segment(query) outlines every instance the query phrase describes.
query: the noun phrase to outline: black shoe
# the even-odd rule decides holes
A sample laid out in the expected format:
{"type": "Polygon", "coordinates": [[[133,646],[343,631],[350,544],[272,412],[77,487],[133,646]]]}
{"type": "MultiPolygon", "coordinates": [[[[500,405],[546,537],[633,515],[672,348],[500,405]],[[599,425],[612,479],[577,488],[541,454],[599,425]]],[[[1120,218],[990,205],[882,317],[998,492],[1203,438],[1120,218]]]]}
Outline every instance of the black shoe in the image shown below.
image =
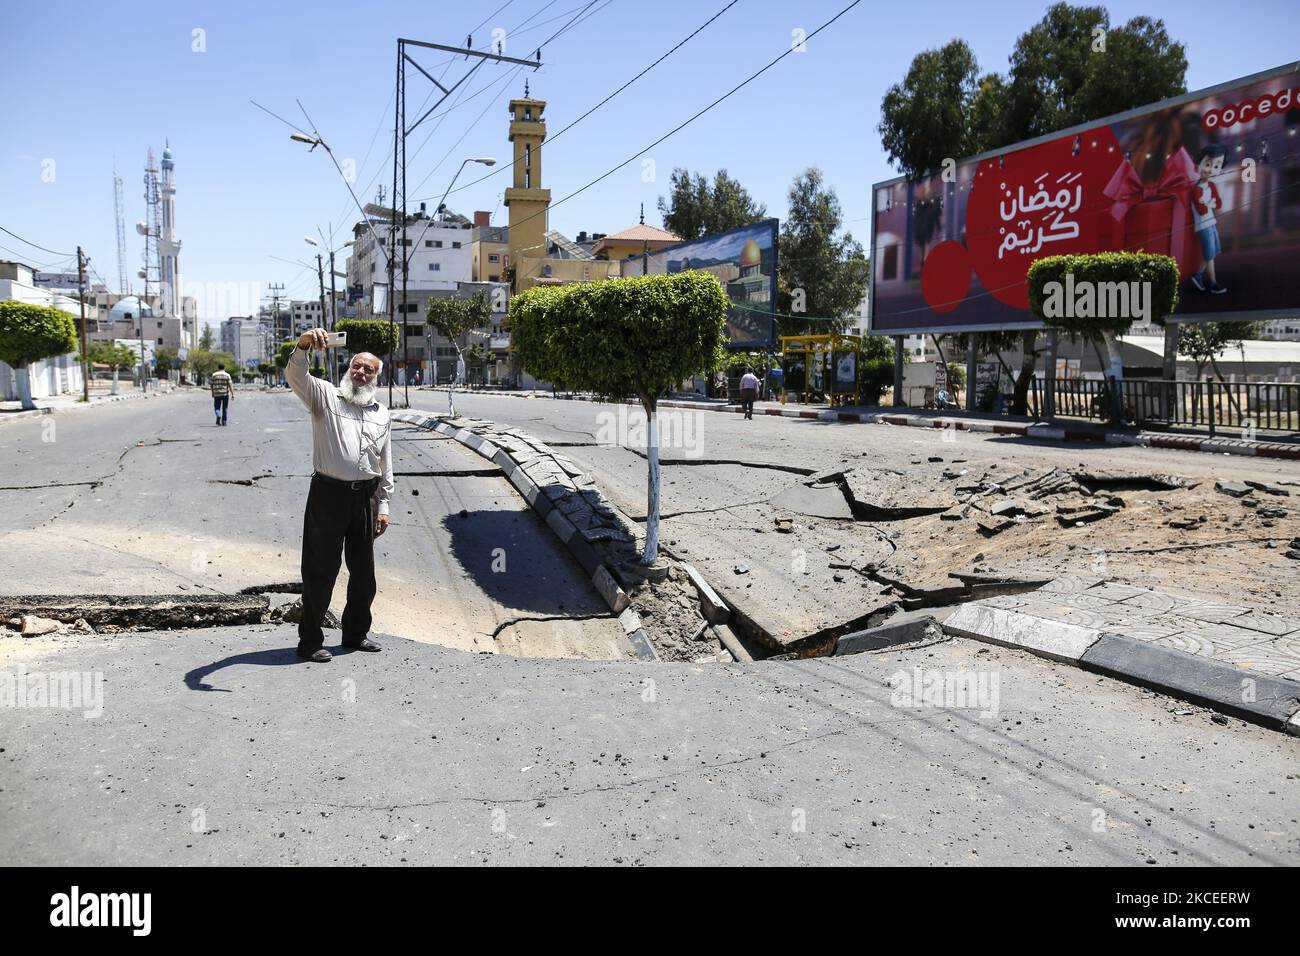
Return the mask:
{"type": "Polygon", "coordinates": [[[370,652],[379,652],[381,649],[380,645],[366,638],[362,638],[359,642],[347,641],[343,641],[343,646],[351,650],[370,652]]]}
{"type": "Polygon", "coordinates": [[[1197,290],[1204,292],[1205,288],[1204,281],[1201,273],[1197,272],[1190,277],[1190,281],[1197,290]]]}
{"type": "Polygon", "coordinates": [[[322,647],[310,652],[300,648],[296,651],[300,657],[311,662],[324,663],[332,660],[332,656],[330,652],[322,647]]]}
{"type": "Polygon", "coordinates": [[[1216,281],[1211,284],[1209,291],[1213,294],[1225,294],[1228,290],[1216,281]]]}

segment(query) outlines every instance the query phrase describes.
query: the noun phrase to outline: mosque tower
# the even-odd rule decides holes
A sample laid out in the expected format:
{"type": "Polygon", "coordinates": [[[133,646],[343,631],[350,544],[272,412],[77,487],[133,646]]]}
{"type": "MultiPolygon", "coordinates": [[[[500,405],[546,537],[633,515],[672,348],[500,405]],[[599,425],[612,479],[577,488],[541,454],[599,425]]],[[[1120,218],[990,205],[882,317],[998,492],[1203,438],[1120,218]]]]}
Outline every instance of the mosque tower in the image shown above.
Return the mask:
{"type": "Polygon", "coordinates": [[[161,283],[162,305],[161,314],[170,317],[180,316],[181,291],[178,258],[181,242],[175,237],[175,202],[174,159],[167,143],[162,156],[161,165],[161,180],[159,186],[159,199],[161,207],[161,219],[158,238],[159,274],[161,283]]]}

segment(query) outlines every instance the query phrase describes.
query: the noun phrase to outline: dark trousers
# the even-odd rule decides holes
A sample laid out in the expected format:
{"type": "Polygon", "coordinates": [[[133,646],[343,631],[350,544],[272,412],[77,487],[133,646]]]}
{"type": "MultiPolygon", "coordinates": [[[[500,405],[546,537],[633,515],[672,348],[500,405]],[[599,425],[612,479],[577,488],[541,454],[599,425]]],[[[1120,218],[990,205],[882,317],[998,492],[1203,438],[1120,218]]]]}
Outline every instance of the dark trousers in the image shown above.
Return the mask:
{"type": "Polygon", "coordinates": [[[355,489],[313,476],[305,512],[301,568],[303,584],[302,614],[299,626],[299,648],[308,651],[320,649],[324,639],[321,625],[329,604],[340,566],[340,554],[346,562],[349,574],[346,604],[341,623],[343,643],[358,643],[367,636],[371,625],[371,607],[376,591],[373,550],[375,516],[371,500],[378,480],[362,483],[355,489]]]}
{"type": "Polygon", "coordinates": [[[214,406],[214,411],[216,418],[220,420],[223,424],[226,423],[229,400],[229,395],[213,396],[214,406]]]}
{"type": "Polygon", "coordinates": [[[745,388],[740,391],[741,402],[744,410],[745,418],[752,419],[753,413],[753,408],[757,395],[757,389],[745,388]]]}

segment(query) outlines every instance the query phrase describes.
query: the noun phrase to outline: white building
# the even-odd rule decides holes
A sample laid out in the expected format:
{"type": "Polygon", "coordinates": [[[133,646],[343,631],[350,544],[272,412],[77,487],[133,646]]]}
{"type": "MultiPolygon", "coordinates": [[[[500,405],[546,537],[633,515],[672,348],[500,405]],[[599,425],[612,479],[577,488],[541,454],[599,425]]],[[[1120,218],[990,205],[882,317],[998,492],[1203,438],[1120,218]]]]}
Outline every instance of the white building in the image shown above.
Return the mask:
{"type": "Polygon", "coordinates": [[[1300,340],[1300,313],[1296,316],[1291,318],[1268,321],[1260,338],[1268,340],[1274,340],[1293,341],[1300,340]]]}
{"type": "MultiPolygon", "coordinates": [[[[69,313],[79,320],[81,305],[78,299],[35,285],[33,268],[19,262],[0,260],[0,301],[12,300],[33,305],[52,306],[69,313]]],[[[83,384],[81,365],[76,360],[77,351],[66,354],[30,364],[28,368],[31,398],[36,399],[47,398],[53,395],[79,393],[83,384]]],[[[6,400],[15,400],[19,397],[16,371],[6,364],[0,361],[0,394],[6,400]]]]}
{"type": "Polygon", "coordinates": [[[240,365],[255,369],[258,363],[271,361],[268,355],[271,336],[270,329],[255,317],[232,317],[222,322],[220,328],[220,350],[229,352],[240,365]]]}
{"type": "MultiPolygon", "coordinates": [[[[422,203],[420,212],[408,217],[406,227],[396,229],[398,264],[395,270],[394,284],[399,297],[403,286],[401,265],[402,259],[409,259],[406,287],[409,299],[414,292],[453,291],[473,278],[472,223],[453,213],[436,220],[427,217],[422,203]]],[[[378,318],[388,316],[387,284],[388,280],[387,252],[393,248],[391,215],[386,218],[382,207],[367,206],[370,221],[356,224],[353,229],[354,241],[346,268],[351,296],[357,318],[378,318]]]]}

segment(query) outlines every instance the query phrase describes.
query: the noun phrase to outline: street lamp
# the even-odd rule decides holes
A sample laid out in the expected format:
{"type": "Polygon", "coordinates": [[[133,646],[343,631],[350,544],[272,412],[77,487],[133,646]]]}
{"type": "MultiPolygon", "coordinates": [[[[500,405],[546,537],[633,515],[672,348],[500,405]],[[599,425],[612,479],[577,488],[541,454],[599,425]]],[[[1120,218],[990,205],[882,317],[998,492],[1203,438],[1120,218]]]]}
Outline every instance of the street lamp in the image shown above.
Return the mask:
{"type": "MultiPolygon", "coordinates": [[[[473,163],[481,164],[490,167],[496,164],[497,160],[493,157],[477,157],[464,159],[435,208],[434,215],[438,215],[443,209],[445,201],[456,181],[466,165],[473,163]]],[[[405,330],[406,314],[405,310],[406,284],[410,255],[406,255],[403,261],[403,289],[402,293],[404,324],[403,337],[404,367],[406,363],[406,351],[405,330]]],[[[458,368],[463,366],[463,359],[458,342],[452,341],[459,359],[458,368]]],[[[454,407],[452,399],[452,390],[449,385],[448,395],[449,399],[449,412],[454,413],[454,407]]],[[[412,247],[411,256],[428,227],[427,223],[425,229],[412,247]]],[[[409,397],[406,405],[409,407],[409,397]]]]}

